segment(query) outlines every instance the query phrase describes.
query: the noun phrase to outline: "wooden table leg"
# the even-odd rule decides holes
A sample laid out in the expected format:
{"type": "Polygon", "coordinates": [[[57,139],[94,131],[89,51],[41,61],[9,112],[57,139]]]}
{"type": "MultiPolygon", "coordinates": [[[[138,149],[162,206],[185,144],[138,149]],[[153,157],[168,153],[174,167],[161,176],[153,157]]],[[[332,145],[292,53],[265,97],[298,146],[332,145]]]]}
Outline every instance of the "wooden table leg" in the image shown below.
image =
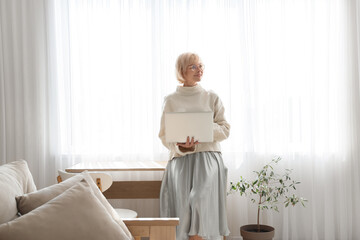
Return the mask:
{"type": "Polygon", "coordinates": [[[151,226],[150,229],[150,240],[176,240],[176,228],[171,226],[151,226]]]}
{"type": "Polygon", "coordinates": [[[135,218],[131,219],[122,219],[136,240],[140,240],[142,236],[143,237],[149,237],[150,240],[176,240],[176,227],[179,223],[179,218],[135,218]]]}

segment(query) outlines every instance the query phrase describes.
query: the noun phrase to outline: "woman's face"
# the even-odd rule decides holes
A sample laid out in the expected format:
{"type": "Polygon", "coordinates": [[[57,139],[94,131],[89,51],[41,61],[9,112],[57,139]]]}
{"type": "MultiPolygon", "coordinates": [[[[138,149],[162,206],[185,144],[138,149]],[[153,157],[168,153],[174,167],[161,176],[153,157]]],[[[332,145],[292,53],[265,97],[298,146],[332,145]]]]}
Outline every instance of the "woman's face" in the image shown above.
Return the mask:
{"type": "Polygon", "coordinates": [[[186,67],[186,70],[184,74],[184,78],[185,82],[184,81],[184,86],[194,86],[198,83],[196,82],[200,82],[203,74],[204,69],[204,65],[201,63],[199,59],[197,60],[196,60],[186,67]]]}

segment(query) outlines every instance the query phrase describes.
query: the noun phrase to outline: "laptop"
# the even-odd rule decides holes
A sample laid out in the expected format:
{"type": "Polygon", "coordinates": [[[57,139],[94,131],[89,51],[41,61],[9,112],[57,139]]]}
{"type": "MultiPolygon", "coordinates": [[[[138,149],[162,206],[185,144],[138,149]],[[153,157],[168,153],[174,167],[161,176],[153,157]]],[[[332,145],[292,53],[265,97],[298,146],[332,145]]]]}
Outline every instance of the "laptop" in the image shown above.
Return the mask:
{"type": "Polygon", "coordinates": [[[188,135],[190,138],[190,142],[192,137],[194,137],[194,141],[205,142],[213,142],[213,112],[172,112],[168,113],[165,113],[165,134],[166,142],[186,142],[188,135]]]}

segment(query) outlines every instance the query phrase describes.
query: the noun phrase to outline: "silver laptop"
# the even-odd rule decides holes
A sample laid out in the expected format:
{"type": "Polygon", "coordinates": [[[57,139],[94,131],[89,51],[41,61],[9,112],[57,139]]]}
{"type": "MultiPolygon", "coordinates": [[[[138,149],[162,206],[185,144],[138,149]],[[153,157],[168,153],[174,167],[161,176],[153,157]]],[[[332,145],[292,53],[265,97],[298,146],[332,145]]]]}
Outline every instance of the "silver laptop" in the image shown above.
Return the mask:
{"type": "Polygon", "coordinates": [[[166,142],[186,142],[187,136],[189,136],[191,142],[191,138],[194,137],[194,141],[205,142],[213,142],[213,112],[183,112],[179,113],[165,113],[165,124],[166,142]]]}

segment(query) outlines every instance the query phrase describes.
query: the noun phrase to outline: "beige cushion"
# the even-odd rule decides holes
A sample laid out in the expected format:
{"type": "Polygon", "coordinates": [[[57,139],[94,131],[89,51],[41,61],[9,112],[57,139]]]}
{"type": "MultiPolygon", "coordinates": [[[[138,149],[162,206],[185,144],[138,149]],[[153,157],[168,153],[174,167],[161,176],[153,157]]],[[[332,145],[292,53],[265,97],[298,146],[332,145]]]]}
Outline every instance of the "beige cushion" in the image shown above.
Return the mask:
{"type": "Polygon", "coordinates": [[[36,192],[32,192],[21,196],[17,196],[16,199],[18,211],[23,215],[31,211],[47,202],[61,194],[65,191],[84,179],[83,174],[78,175],[70,178],[65,181],[60,183],[61,184],[55,184],[37,191],[36,192]]]}
{"type": "Polygon", "coordinates": [[[56,184],[32,193],[30,194],[26,194],[23,196],[19,196],[16,198],[18,203],[19,212],[23,214],[27,213],[36,208],[49,201],[62,193],[67,189],[73,186],[80,181],[85,180],[92,190],[92,192],[101,203],[106,210],[122,229],[125,234],[131,239],[131,234],[119,216],[101,192],[87,171],[85,171],[60,183],[61,184],[56,184]]]}
{"type": "Polygon", "coordinates": [[[108,201],[104,196],[90,176],[87,171],[86,171],[82,173],[84,176],[84,178],[86,181],[90,186],[93,191],[94,195],[96,196],[116,222],[121,226],[124,232],[130,238],[132,238],[132,236],[130,232],[122,220],[108,201]]]}
{"type": "Polygon", "coordinates": [[[77,184],[60,195],[25,215],[18,218],[8,223],[0,225],[0,240],[10,239],[15,240],[50,240],[78,239],[97,240],[101,239],[112,240],[125,240],[129,239],[124,232],[121,226],[112,218],[103,205],[95,195],[89,185],[85,181],[77,184]]]}
{"type": "Polygon", "coordinates": [[[17,217],[17,208],[15,198],[18,195],[22,195],[25,193],[36,191],[36,187],[34,183],[33,178],[28,168],[27,161],[21,160],[13,162],[0,166],[0,224],[12,220],[17,217]]]}

